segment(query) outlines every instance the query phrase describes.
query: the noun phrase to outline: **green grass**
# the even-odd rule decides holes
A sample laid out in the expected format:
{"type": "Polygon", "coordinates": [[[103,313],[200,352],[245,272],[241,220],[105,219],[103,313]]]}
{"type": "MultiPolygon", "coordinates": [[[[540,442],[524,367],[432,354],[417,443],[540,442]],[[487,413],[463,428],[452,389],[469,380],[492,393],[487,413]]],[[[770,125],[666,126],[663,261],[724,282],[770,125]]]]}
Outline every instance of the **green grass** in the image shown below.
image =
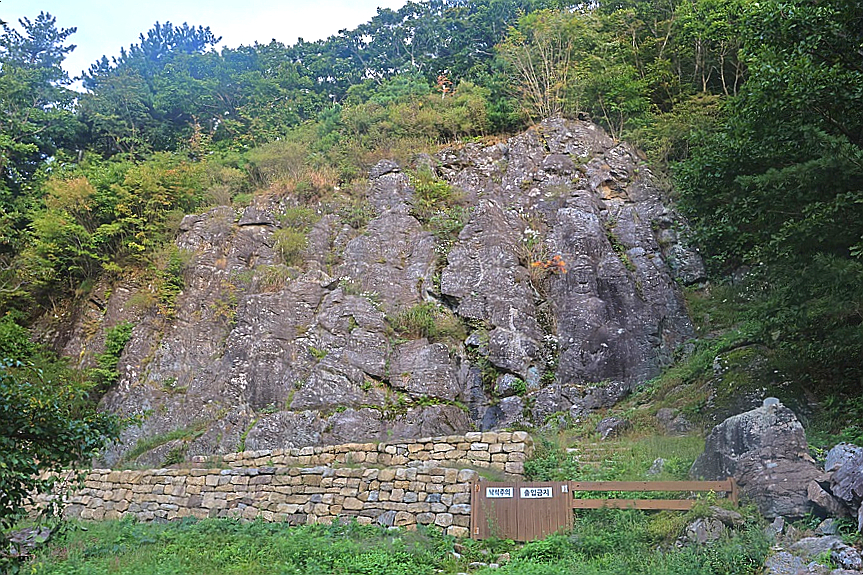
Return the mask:
{"type": "Polygon", "coordinates": [[[402,311],[390,320],[392,327],[399,335],[413,337],[424,337],[433,342],[461,342],[466,335],[464,327],[454,315],[441,305],[428,302],[422,302],[402,311]]]}
{"type": "Polygon", "coordinates": [[[513,554],[513,560],[499,569],[483,569],[477,573],[484,575],[613,575],[720,575],[739,575],[759,573],[769,546],[761,528],[754,524],[729,534],[711,545],[674,548],[673,542],[659,538],[650,525],[661,515],[634,511],[597,511],[578,515],[573,533],[551,536],[543,540],[529,543],[513,554]]]}
{"type": "Polygon", "coordinates": [[[124,455],[122,463],[127,463],[133,461],[141,455],[153,449],[171,441],[178,439],[182,439],[186,441],[191,441],[202,435],[207,428],[208,423],[202,420],[190,426],[173,430],[165,433],[140,439],[131,450],[124,455]]]}
{"type": "Polygon", "coordinates": [[[564,433],[552,438],[538,438],[533,456],[525,464],[525,472],[528,479],[541,481],[556,480],[603,480],[612,481],[635,480],[683,480],[688,478],[688,471],[695,459],[704,450],[704,440],[699,436],[665,436],[651,435],[640,437],[624,437],[599,443],[579,441],[564,433]],[[657,458],[665,459],[665,464],[661,473],[651,477],[646,474],[657,458]],[[568,453],[568,447],[576,450],[568,453]]]}
{"type": "Polygon", "coordinates": [[[125,574],[220,575],[275,573],[280,574],[358,574],[430,575],[447,564],[447,551],[452,548],[452,541],[434,530],[390,531],[377,527],[363,527],[358,525],[289,527],[283,524],[229,520],[186,520],[162,524],[146,524],[125,520],[112,522],[77,524],[87,530],[73,529],[60,541],[55,541],[33,561],[22,569],[23,573],[77,575],[125,574]]]}
{"type": "Polygon", "coordinates": [[[161,524],[144,524],[128,520],[97,523],[71,523],[72,528],[41,551],[19,571],[36,575],[149,575],[330,574],[353,575],[412,575],[451,574],[469,571],[470,562],[494,563],[501,553],[510,553],[511,560],[498,570],[480,569],[479,574],[527,575],[569,573],[605,575],[637,573],[658,574],[757,574],[768,548],[761,526],[751,523],[708,546],[676,548],[673,543],[688,519],[686,515],[649,514],[644,512],[604,510],[578,514],[574,531],[522,545],[503,540],[459,541],[460,558],[453,555],[456,541],[435,529],[393,530],[354,524],[289,527],[284,524],[230,520],[185,520],[161,524]]]}

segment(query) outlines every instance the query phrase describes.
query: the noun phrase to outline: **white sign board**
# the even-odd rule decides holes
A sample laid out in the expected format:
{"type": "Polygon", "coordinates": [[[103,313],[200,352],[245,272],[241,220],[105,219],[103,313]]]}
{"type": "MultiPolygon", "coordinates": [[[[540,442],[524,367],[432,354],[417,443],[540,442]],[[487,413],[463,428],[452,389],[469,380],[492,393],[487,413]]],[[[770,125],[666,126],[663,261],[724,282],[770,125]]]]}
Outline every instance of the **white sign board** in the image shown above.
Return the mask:
{"type": "Polygon", "coordinates": [[[486,487],[486,498],[513,498],[514,494],[514,487],[486,487]]]}
{"type": "Polygon", "coordinates": [[[523,499],[552,498],[553,496],[553,488],[550,486],[546,487],[520,487],[520,497],[523,499]]]}

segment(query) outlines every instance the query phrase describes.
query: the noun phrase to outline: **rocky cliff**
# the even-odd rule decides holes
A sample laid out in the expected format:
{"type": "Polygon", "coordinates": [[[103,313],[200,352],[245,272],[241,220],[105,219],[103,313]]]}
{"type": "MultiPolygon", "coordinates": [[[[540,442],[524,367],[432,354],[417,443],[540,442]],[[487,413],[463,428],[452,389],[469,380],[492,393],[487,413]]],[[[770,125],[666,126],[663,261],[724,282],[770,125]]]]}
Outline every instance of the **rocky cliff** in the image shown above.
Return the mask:
{"type": "Polygon", "coordinates": [[[188,261],[182,269],[182,290],[165,310],[146,281],[130,279],[96,289],[89,301],[68,312],[50,335],[59,351],[86,363],[102,347],[106,328],[125,320],[136,324],[119,364],[120,382],[103,398],[103,408],[142,418],[104,458],[110,466],[149,440],[139,463],[160,464],[169,454],[186,456],[258,449],[441,435],[459,432],[544,424],[554,414],[579,414],[612,404],[634,386],[656,375],[692,331],[678,286],[699,280],[703,272],[698,256],[678,240],[684,225],[663,201],[650,173],[630,146],[614,141],[589,122],[553,119],[496,146],[466,145],[404,167],[383,160],[371,172],[366,194],[368,218],[358,223],[342,212],[314,206],[321,217],[309,228],[301,265],[289,265],[279,247],[288,212],[297,206],[295,199],[260,194],[248,208],[221,207],[183,219],[176,244],[188,261]],[[457,237],[441,233],[441,215],[408,174],[420,166],[462,206],[457,237]]]}

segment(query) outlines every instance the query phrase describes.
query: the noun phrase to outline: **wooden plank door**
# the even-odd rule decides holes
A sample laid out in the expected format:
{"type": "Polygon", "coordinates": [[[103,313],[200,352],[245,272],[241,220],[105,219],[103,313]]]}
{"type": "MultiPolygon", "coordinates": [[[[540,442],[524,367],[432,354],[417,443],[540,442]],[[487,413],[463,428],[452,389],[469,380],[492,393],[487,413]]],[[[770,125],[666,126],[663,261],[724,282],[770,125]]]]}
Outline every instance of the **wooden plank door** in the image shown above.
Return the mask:
{"type": "Polygon", "coordinates": [[[531,483],[511,482],[476,482],[472,492],[471,536],[476,539],[483,539],[491,537],[521,541],[529,541],[543,538],[562,529],[570,529],[573,525],[573,515],[571,505],[569,486],[568,482],[535,482],[531,483]]]}
{"type": "Polygon", "coordinates": [[[518,527],[516,541],[529,541],[541,539],[558,531],[573,528],[573,514],[570,501],[571,495],[566,482],[532,482],[518,484],[519,493],[517,506],[518,516],[518,527]]]}
{"type": "Polygon", "coordinates": [[[516,539],[518,532],[518,490],[517,483],[509,482],[476,482],[474,486],[472,498],[471,527],[471,536],[476,539],[484,539],[492,537],[504,539],[516,539]]]}

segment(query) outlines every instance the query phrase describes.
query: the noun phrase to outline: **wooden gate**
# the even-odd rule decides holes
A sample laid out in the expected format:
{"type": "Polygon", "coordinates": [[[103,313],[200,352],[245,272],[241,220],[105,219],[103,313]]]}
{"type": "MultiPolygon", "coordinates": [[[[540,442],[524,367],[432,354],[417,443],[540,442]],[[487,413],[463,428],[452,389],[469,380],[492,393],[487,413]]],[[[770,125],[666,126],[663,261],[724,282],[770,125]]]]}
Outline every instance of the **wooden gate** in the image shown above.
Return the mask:
{"type": "Polygon", "coordinates": [[[573,527],[573,516],[568,482],[476,482],[472,489],[471,537],[477,539],[494,537],[519,541],[529,541],[543,538],[550,534],[573,527]]]}
{"type": "Polygon", "coordinates": [[[567,530],[573,527],[573,509],[599,509],[603,508],[657,510],[689,510],[697,501],[693,499],[670,499],[666,497],[655,499],[632,499],[610,498],[591,499],[575,498],[574,494],[578,491],[580,496],[590,492],[709,492],[724,493],[736,506],[738,499],[738,489],[733,477],[723,481],[605,481],[535,482],[531,483],[513,482],[502,483],[492,482],[477,482],[473,485],[471,503],[471,537],[475,539],[494,537],[519,541],[529,541],[542,538],[560,530],[567,530]]]}

